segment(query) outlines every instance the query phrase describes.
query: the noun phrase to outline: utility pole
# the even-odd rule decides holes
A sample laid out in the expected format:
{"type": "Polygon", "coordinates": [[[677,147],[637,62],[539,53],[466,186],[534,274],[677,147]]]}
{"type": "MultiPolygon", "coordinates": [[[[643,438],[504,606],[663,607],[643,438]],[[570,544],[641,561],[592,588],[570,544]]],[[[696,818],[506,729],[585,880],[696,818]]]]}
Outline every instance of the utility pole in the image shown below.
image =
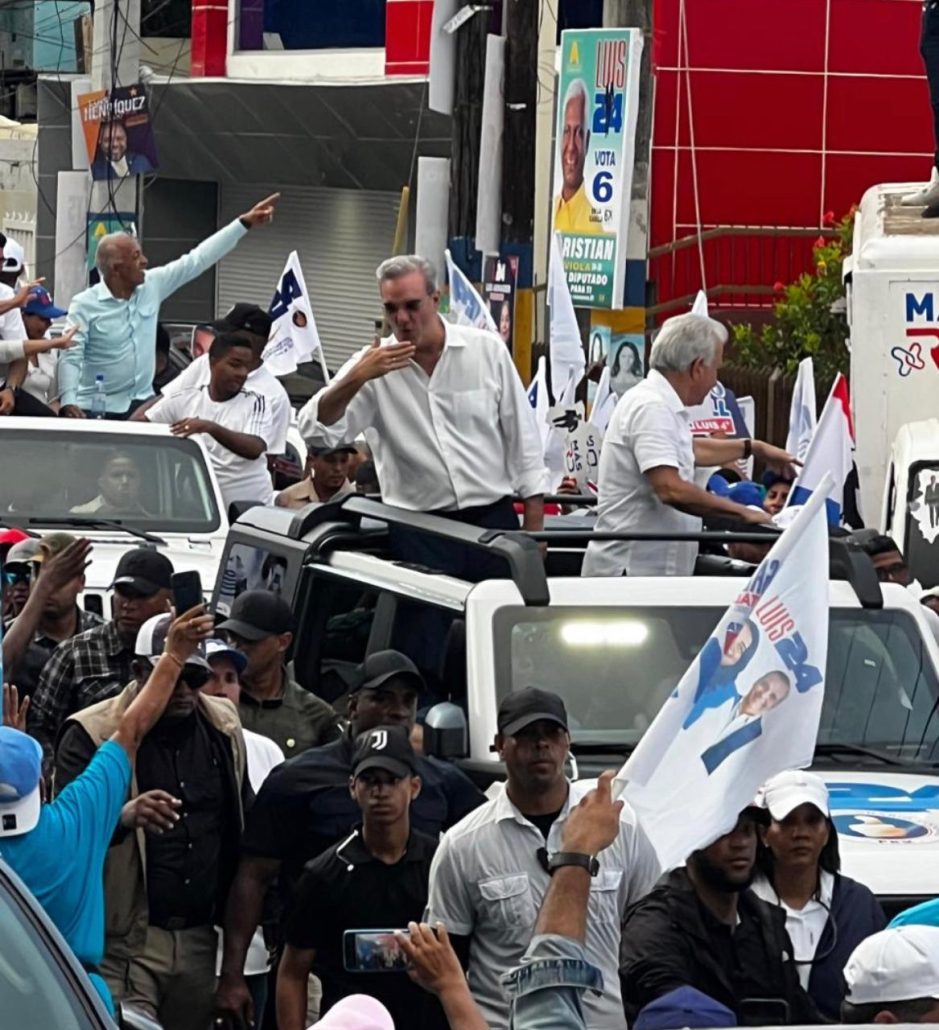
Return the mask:
{"type": "Polygon", "coordinates": [[[451,171],[449,217],[449,235],[455,260],[467,271],[475,261],[475,235],[479,170],[479,154],[482,120],[482,101],[485,73],[486,38],[488,31],[488,9],[474,14],[456,30],[454,94],[452,120],[451,171]]]}
{"type": "Polygon", "coordinates": [[[514,358],[522,378],[527,382],[531,373],[531,351],[535,328],[535,305],[532,279],[533,237],[535,233],[536,127],[538,95],[538,26],[539,10],[543,5],[537,0],[504,0],[505,37],[504,114],[502,186],[502,237],[504,254],[519,256],[519,271],[515,307],[514,358]]]}
{"type": "MultiPolygon", "coordinates": [[[[115,86],[129,86],[139,80],[140,60],[140,30],[141,0],[97,0],[94,6],[93,25],[93,49],[91,71],[91,90],[109,90],[115,86]]],[[[91,213],[137,213],[138,176],[131,176],[124,179],[98,182],[93,184],[91,213]]]]}
{"type": "MultiPolygon", "coordinates": [[[[653,29],[652,0],[603,0],[603,27],[632,27],[641,29],[644,43],[642,52],[635,147],[635,154],[626,259],[642,262],[646,272],[644,280],[648,277],[649,222],[649,190],[653,115],[652,98],[653,88],[652,67],[653,29]]],[[[645,306],[645,296],[641,298],[627,298],[627,306],[645,306]]]]}
{"type": "Polygon", "coordinates": [[[543,0],[539,5],[537,60],[534,69],[537,92],[535,161],[535,189],[534,193],[535,211],[533,242],[534,286],[542,288],[536,294],[536,321],[543,327],[539,336],[542,341],[547,338],[546,306],[546,291],[549,245],[552,217],[551,211],[554,161],[553,139],[554,135],[556,83],[555,65],[557,50],[557,5],[543,0]]]}

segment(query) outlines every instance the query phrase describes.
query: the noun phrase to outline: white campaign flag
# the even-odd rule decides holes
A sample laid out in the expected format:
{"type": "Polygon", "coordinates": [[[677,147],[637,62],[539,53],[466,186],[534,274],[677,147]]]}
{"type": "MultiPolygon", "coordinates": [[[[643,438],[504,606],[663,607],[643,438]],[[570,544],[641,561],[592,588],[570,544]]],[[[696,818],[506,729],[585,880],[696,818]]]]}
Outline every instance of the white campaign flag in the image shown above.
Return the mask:
{"type": "Polygon", "coordinates": [[[591,411],[590,421],[601,435],[605,434],[609,422],[618,400],[611,387],[611,379],[609,367],[605,366],[601,374],[591,411]]]}
{"type": "Polygon", "coordinates": [[[780,771],[808,766],[812,762],[821,712],[828,644],[828,534],[824,504],[828,484],[822,484],[774,545],[722,619],[617,776],[615,785],[632,806],[666,870],[680,866],[693,851],[706,846],[733,828],[739,813],[753,800],[761,784],[780,771]]]}
{"type": "Polygon", "coordinates": [[[453,321],[457,324],[490,331],[498,335],[498,330],[489,308],[466,276],[453,261],[450,251],[446,249],[445,254],[448,275],[450,298],[450,312],[453,321]]]}
{"type": "Polygon", "coordinates": [[[709,317],[709,312],[707,296],[704,290],[699,290],[692,305],[690,313],[705,317],[709,317]]]}
{"type": "Polygon", "coordinates": [[[547,381],[546,362],[545,356],[541,356],[538,361],[536,372],[528,389],[528,399],[534,411],[541,439],[542,453],[546,451],[548,439],[551,429],[548,420],[548,414],[550,406],[547,381]]]}
{"type": "Polygon", "coordinates": [[[786,443],[786,450],[797,457],[800,461],[804,461],[810,442],[815,431],[817,406],[815,388],[813,358],[807,357],[800,362],[791,403],[789,428],[786,443]]]}
{"type": "Polygon", "coordinates": [[[583,377],[586,365],[584,349],[564,268],[559,233],[553,233],[549,266],[547,301],[549,308],[549,354],[551,374],[551,385],[555,398],[560,397],[563,385],[573,376],[575,389],[583,377]]]}
{"type": "Polygon", "coordinates": [[[295,372],[299,364],[318,357],[328,382],[321,344],[297,252],[293,251],[289,256],[272,301],[270,309],[272,324],[268,342],[262,354],[262,360],[267,369],[277,377],[295,372]]]}

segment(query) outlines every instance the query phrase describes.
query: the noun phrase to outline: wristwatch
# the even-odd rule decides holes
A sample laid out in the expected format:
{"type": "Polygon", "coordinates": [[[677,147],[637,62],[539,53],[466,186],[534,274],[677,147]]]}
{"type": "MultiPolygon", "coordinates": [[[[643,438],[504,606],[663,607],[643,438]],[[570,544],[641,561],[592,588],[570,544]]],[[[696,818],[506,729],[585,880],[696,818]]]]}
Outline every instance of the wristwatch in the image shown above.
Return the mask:
{"type": "Polygon", "coordinates": [[[548,863],[548,873],[553,874],[557,869],[567,866],[578,866],[587,870],[591,877],[595,877],[598,873],[600,868],[598,860],[593,856],[587,854],[574,852],[556,852],[550,856],[548,863]]]}
{"type": "Polygon", "coordinates": [[[752,440],[748,438],[743,438],[742,442],[744,446],[744,450],[743,457],[744,460],[749,460],[752,455],[752,440]]]}

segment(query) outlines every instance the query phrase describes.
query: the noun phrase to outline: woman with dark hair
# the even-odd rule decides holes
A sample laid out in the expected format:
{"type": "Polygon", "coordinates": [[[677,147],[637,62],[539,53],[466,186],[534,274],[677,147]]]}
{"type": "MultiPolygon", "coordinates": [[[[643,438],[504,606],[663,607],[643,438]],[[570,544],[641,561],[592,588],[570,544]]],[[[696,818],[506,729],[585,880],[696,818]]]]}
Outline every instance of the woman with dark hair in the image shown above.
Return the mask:
{"type": "Polygon", "coordinates": [[[613,392],[620,398],[630,389],[643,379],[643,364],[637,345],[626,340],[613,344],[616,348],[614,357],[610,365],[610,381],[613,392]]]}
{"type": "Polygon", "coordinates": [[[783,909],[800,980],[824,1017],[838,1021],[843,994],[843,969],[854,948],[864,939],[886,927],[886,919],[878,901],[867,887],[841,874],[837,832],[830,816],[828,789],[819,777],[804,771],[786,771],[769,780],[762,789],[761,803],[769,811],[770,822],[760,830],[761,840],[757,858],[757,875],[751,888],[760,898],[783,909]]]}

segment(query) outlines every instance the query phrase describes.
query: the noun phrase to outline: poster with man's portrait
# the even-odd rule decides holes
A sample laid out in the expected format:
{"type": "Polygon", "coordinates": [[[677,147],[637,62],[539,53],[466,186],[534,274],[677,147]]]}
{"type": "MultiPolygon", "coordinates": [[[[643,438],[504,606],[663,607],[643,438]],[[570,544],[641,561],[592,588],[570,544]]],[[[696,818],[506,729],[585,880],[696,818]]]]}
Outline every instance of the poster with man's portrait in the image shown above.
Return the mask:
{"type": "Polygon", "coordinates": [[[78,96],[81,121],[93,179],[97,181],[119,180],[125,177],[153,173],[158,167],[155,137],[149,109],[148,93],[145,84],[137,83],[127,87],[118,87],[110,91],[100,90],[78,96]]]}

